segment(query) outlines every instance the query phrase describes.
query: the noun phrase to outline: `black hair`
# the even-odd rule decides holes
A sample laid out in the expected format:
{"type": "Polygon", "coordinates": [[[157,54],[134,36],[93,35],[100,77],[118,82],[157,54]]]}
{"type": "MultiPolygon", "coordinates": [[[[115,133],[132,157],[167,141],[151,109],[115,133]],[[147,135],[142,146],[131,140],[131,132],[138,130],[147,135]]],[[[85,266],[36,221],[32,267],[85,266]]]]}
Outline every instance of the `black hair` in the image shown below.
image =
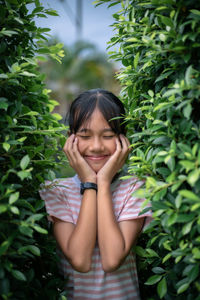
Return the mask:
{"type": "Polygon", "coordinates": [[[68,120],[69,122],[69,126],[70,134],[76,133],[84,122],[89,120],[95,108],[98,108],[106,120],[109,124],[112,130],[117,134],[121,133],[125,135],[126,131],[124,120],[125,111],[122,103],[117,96],[116,96],[111,92],[101,89],[91,89],[80,94],[72,103],[70,107],[68,120]]]}

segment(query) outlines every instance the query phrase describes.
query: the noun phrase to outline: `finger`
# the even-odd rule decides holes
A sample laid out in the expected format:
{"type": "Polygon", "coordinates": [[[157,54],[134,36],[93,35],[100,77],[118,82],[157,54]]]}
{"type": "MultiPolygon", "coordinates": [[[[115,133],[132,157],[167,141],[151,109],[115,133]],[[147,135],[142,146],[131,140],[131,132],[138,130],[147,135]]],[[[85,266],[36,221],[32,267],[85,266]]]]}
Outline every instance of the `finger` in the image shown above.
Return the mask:
{"type": "Polygon", "coordinates": [[[73,133],[67,140],[67,141],[64,147],[64,151],[68,158],[70,165],[72,165],[74,160],[73,151],[73,147],[74,139],[75,135],[73,133]]]}
{"type": "Polygon", "coordinates": [[[85,162],[84,158],[82,156],[79,151],[78,146],[78,139],[79,138],[75,137],[73,145],[73,152],[74,158],[75,158],[77,162],[78,160],[80,164],[81,163],[85,162]]]}
{"type": "Polygon", "coordinates": [[[122,135],[121,136],[121,140],[124,141],[123,146],[124,146],[126,151],[129,152],[131,151],[130,144],[130,143],[126,136],[122,135]]]}
{"type": "Polygon", "coordinates": [[[129,148],[129,144],[126,138],[124,137],[126,136],[120,135],[120,139],[122,146],[122,151],[123,153],[127,153],[129,151],[128,146],[129,148]]]}
{"type": "Polygon", "coordinates": [[[74,138],[74,134],[73,134],[69,137],[68,137],[63,148],[64,151],[67,151],[67,149],[71,148],[74,138]]]}
{"type": "Polygon", "coordinates": [[[79,154],[80,154],[78,148],[78,139],[76,136],[73,143],[73,153],[75,156],[76,158],[78,153],[79,154]]]}
{"type": "Polygon", "coordinates": [[[116,151],[114,152],[118,153],[116,154],[121,153],[122,149],[122,145],[118,136],[116,139],[116,151]]]}
{"type": "Polygon", "coordinates": [[[124,163],[127,158],[129,151],[129,145],[130,145],[128,140],[125,136],[121,135],[120,134],[120,138],[122,145],[121,160],[122,164],[124,163]]]}

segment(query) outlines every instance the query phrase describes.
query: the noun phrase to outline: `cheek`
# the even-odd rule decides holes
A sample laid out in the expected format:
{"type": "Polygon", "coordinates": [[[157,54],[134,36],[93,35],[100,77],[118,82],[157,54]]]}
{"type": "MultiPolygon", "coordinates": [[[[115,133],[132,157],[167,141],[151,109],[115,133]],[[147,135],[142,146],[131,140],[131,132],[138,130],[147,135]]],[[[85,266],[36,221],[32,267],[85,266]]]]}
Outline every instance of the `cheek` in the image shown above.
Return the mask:
{"type": "Polygon", "coordinates": [[[109,148],[112,155],[115,151],[116,149],[116,143],[114,139],[111,143],[110,141],[109,148]]]}
{"type": "Polygon", "coordinates": [[[81,154],[83,153],[86,147],[85,143],[78,137],[77,136],[78,140],[78,149],[81,154]]]}

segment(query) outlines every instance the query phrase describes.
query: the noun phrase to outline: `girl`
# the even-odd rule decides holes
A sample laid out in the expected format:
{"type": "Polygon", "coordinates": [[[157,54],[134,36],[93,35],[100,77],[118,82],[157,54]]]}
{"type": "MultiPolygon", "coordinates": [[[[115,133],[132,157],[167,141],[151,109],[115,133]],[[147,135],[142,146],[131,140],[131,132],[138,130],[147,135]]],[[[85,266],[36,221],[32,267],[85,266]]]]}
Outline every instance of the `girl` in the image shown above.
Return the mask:
{"type": "Polygon", "coordinates": [[[53,224],[54,234],[60,250],[61,268],[67,281],[66,286],[68,300],[75,299],[85,300],[92,299],[136,300],[140,299],[138,286],[135,257],[131,249],[143,227],[145,219],[150,218],[150,211],[140,216],[141,206],[144,200],[133,197],[132,193],[143,184],[135,178],[120,180],[118,173],[124,164],[129,152],[130,146],[129,142],[125,135],[125,126],[122,120],[125,112],[122,104],[118,98],[110,92],[99,89],[87,91],[78,96],[72,104],[69,113],[69,136],[64,147],[65,152],[72,167],[77,173],[74,177],[63,180],[61,185],[55,183],[40,191],[41,196],[45,201],[46,209],[53,224]]]}

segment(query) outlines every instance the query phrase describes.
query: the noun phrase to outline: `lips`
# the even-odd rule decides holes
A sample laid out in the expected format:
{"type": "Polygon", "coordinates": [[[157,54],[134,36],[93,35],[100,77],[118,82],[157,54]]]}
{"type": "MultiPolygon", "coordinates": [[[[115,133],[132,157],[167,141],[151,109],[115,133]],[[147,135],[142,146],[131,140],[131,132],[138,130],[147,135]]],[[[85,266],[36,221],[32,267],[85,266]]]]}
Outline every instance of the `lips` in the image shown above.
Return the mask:
{"type": "Polygon", "coordinates": [[[85,156],[86,159],[93,161],[100,161],[105,159],[109,156],[107,155],[101,155],[97,156],[85,156]]]}

